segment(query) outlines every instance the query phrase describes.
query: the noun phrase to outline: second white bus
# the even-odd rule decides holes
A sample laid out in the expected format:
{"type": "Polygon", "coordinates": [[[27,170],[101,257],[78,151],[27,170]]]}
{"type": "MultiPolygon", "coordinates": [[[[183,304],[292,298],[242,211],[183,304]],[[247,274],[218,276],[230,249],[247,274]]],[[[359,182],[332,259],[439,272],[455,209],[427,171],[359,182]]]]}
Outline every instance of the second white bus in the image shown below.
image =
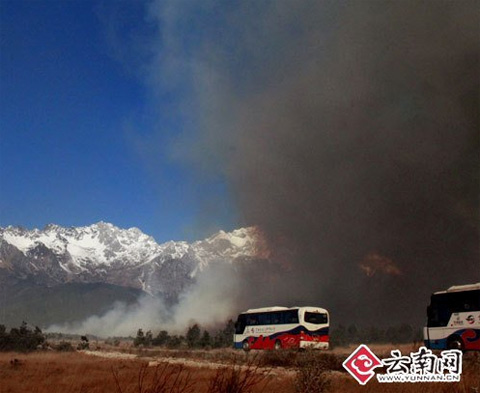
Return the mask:
{"type": "Polygon", "coordinates": [[[424,342],[427,347],[433,349],[480,350],[480,283],[467,285],[453,286],[446,290],[433,293],[431,297],[431,302],[427,309],[427,325],[424,329],[424,342]]]}

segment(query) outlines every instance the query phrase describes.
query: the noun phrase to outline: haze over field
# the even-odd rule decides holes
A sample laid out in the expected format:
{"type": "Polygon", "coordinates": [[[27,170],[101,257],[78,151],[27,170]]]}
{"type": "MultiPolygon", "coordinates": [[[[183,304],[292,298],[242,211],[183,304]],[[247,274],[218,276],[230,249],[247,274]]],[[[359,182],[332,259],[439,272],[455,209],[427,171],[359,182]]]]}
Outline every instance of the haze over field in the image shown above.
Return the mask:
{"type": "MultiPolygon", "coordinates": [[[[104,219],[122,227],[138,227],[161,242],[173,239],[199,240],[221,229],[256,227],[263,240],[256,256],[267,264],[223,277],[221,287],[200,280],[195,287],[207,301],[179,309],[178,319],[184,321],[191,308],[206,309],[224,299],[224,293],[236,294],[224,309],[225,318],[245,307],[313,304],[331,309],[333,320],[386,325],[405,321],[421,325],[430,293],[453,285],[480,282],[479,193],[480,188],[479,121],[479,85],[480,9],[478,1],[340,1],[183,2],[174,0],[126,4],[117,2],[45,3],[17,8],[2,3],[2,90],[2,153],[0,225],[42,226],[51,222],[64,226],[84,226],[104,219]],[[18,83],[31,74],[38,77],[25,86],[18,83]],[[68,19],[74,10],[79,21],[68,19]]],[[[122,305],[110,311],[111,320],[128,324],[164,307],[151,302],[139,315],[122,305]]]]}

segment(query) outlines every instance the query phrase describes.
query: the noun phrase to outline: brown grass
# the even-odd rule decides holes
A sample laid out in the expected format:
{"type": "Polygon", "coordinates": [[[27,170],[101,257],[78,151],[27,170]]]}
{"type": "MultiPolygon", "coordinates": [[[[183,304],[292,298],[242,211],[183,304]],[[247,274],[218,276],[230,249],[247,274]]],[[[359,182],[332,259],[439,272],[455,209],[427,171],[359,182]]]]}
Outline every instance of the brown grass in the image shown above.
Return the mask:
{"type": "Polygon", "coordinates": [[[257,365],[251,363],[245,366],[242,366],[234,364],[224,367],[218,369],[214,377],[210,381],[208,389],[209,393],[248,393],[252,392],[256,389],[262,391],[266,391],[268,385],[271,381],[268,377],[271,371],[272,370],[263,370],[257,365]]]}
{"type": "MultiPolygon", "coordinates": [[[[0,353],[0,393],[15,393],[19,392],[38,393],[140,393],[155,392],[154,386],[170,389],[175,381],[184,381],[182,386],[188,388],[191,381],[191,390],[185,389],[185,392],[206,393],[211,391],[214,382],[217,378],[217,386],[224,386],[221,381],[233,376],[239,381],[244,377],[249,364],[260,367],[252,375],[264,378],[263,382],[249,386],[252,392],[294,393],[298,367],[308,367],[308,356],[315,356],[328,370],[324,376],[328,382],[325,386],[327,392],[375,392],[398,393],[415,392],[436,393],[448,392],[469,393],[480,392],[480,353],[467,353],[464,357],[462,378],[460,383],[380,384],[373,379],[365,386],[361,386],[349,375],[338,366],[356,348],[354,347],[325,352],[317,352],[310,355],[287,351],[278,353],[254,351],[247,355],[240,351],[179,351],[170,353],[171,357],[191,359],[188,366],[162,362],[162,356],[156,357],[158,367],[147,367],[148,361],[144,359],[113,359],[90,356],[77,352],[67,353],[49,352],[25,354],[11,353],[0,353]],[[195,367],[196,360],[200,362],[211,361],[228,367],[222,371],[217,368],[195,367]],[[271,373],[264,375],[265,368],[271,368],[271,373]]],[[[369,347],[380,357],[389,355],[389,351],[397,346],[371,346],[369,347]]],[[[400,348],[404,354],[413,351],[412,345],[400,348]]],[[[170,390],[171,392],[180,393],[181,390],[170,390]]]]}
{"type": "Polygon", "coordinates": [[[146,364],[142,364],[139,369],[136,388],[132,388],[128,389],[121,380],[118,369],[112,368],[112,373],[118,393],[194,393],[194,383],[190,372],[182,365],[171,366],[164,363],[151,368],[146,364]]]}
{"type": "Polygon", "coordinates": [[[308,351],[297,365],[297,372],[294,384],[296,393],[321,393],[327,391],[331,384],[331,380],[328,373],[332,368],[332,366],[336,367],[336,356],[332,354],[324,353],[319,354],[315,352],[308,351]]]}
{"type": "MultiPolygon", "coordinates": [[[[166,375],[168,380],[164,387],[170,389],[177,376],[178,365],[160,364],[155,377],[155,367],[147,368],[148,362],[138,359],[119,360],[88,356],[79,352],[67,353],[50,352],[25,354],[11,353],[0,353],[0,393],[119,393],[139,393],[156,392],[155,387],[161,387],[166,375]],[[14,359],[19,359],[15,364],[10,362],[14,359]],[[166,373],[162,378],[162,370],[166,373]]],[[[217,370],[209,368],[182,367],[183,382],[185,387],[185,378],[188,373],[188,380],[193,388],[184,392],[207,393],[211,382],[217,374],[217,370]]],[[[266,392],[287,393],[291,392],[291,376],[274,375],[265,377],[265,382],[268,382],[269,389],[265,389],[264,384],[257,384],[251,388],[251,393],[266,392]]],[[[163,390],[167,392],[180,393],[182,390],[163,390]]]]}

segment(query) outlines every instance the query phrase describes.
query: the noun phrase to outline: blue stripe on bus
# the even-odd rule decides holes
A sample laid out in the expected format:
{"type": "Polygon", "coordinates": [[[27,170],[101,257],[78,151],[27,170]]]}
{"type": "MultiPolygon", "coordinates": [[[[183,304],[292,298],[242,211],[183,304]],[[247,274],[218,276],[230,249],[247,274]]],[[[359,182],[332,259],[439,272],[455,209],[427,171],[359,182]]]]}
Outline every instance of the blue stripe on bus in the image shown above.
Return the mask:
{"type": "Polygon", "coordinates": [[[447,349],[447,343],[449,338],[454,335],[461,337],[464,342],[466,349],[469,349],[470,343],[474,343],[478,340],[480,340],[480,329],[470,329],[460,329],[455,331],[451,333],[446,337],[442,339],[436,339],[424,340],[425,346],[430,349],[447,349]],[[467,331],[475,333],[475,337],[464,337],[463,334],[467,331]]]}
{"type": "Polygon", "coordinates": [[[435,340],[431,339],[430,341],[426,340],[425,341],[425,345],[430,349],[446,349],[447,347],[447,340],[446,338],[444,339],[439,339],[435,340]]]}

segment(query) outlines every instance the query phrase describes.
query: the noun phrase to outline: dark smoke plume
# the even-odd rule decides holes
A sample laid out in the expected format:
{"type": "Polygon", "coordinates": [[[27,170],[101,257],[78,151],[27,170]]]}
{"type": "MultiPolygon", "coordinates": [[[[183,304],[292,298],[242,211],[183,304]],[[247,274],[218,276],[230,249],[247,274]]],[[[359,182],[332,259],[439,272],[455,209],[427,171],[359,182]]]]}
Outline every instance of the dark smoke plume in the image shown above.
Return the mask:
{"type": "Polygon", "coordinates": [[[268,296],[261,285],[247,285],[251,306],[266,305],[267,300],[279,304],[316,304],[330,308],[336,321],[368,323],[409,321],[421,324],[430,293],[453,285],[480,281],[479,244],[479,6],[479,1],[442,1],[254,2],[228,4],[175,2],[150,9],[163,31],[162,54],[155,65],[170,72],[169,84],[176,79],[192,86],[192,99],[183,103],[183,110],[189,111],[200,134],[193,145],[176,151],[176,155],[195,154],[195,164],[224,176],[245,225],[258,225],[266,235],[273,260],[278,263],[281,277],[268,287],[268,296]],[[177,42],[187,23],[192,34],[183,42],[177,42]]]}

